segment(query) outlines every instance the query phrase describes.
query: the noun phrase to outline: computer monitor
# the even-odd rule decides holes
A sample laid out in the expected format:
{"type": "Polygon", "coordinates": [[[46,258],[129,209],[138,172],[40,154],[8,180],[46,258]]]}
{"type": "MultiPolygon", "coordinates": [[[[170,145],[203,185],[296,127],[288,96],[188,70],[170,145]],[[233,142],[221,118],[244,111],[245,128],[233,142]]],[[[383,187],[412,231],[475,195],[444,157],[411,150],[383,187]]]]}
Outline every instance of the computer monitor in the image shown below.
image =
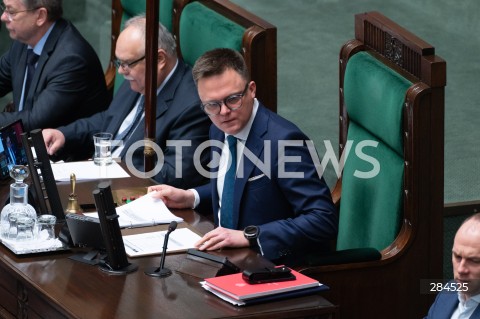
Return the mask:
{"type": "Polygon", "coordinates": [[[25,150],[23,146],[21,134],[24,133],[24,129],[22,121],[20,119],[1,128],[0,129],[0,179],[5,179],[10,177],[9,173],[11,169],[14,165],[27,165],[27,156],[25,150]]]}

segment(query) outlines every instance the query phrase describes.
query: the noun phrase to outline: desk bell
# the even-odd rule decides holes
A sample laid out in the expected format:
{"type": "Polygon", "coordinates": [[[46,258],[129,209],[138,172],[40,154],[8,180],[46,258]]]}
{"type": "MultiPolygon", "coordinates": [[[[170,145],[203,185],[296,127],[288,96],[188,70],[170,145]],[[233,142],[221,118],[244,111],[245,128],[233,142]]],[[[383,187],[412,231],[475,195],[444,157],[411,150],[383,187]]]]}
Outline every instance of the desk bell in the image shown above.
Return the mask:
{"type": "Polygon", "coordinates": [[[76,194],[75,193],[76,177],[74,173],[71,173],[70,177],[71,187],[71,193],[69,196],[67,207],[65,211],[67,213],[80,214],[84,213],[83,212],[78,203],[76,194]]]}

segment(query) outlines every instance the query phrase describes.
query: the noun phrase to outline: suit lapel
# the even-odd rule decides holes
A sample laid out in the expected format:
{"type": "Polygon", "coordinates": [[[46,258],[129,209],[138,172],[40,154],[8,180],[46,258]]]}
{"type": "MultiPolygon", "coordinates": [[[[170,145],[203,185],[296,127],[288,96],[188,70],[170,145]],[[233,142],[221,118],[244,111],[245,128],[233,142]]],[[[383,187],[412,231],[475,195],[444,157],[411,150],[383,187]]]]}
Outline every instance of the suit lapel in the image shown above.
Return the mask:
{"type": "MultiPolygon", "coordinates": [[[[56,46],[57,42],[64,30],[68,25],[65,19],[59,19],[56,23],[46,41],[41,54],[38,60],[34,75],[30,87],[30,94],[28,94],[28,101],[33,101],[33,97],[42,74],[46,63],[49,59],[56,46]]],[[[25,64],[26,66],[26,45],[25,48],[25,64]]],[[[29,108],[31,108],[33,103],[29,103],[29,108]]]]}
{"type": "Polygon", "coordinates": [[[477,305],[477,306],[473,313],[470,317],[470,319],[480,319],[480,305],[477,305]]]}
{"type": "MultiPolygon", "coordinates": [[[[268,129],[268,122],[269,118],[268,114],[263,107],[259,106],[256,116],[253,122],[244,148],[247,149],[260,160],[262,160],[262,155],[264,148],[264,139],[263,137],[266,133],[268,129]]],[[[249,178],[254,170],[256,163],[245,157],[245,151],[242,155],[240,165],[243,169],[243,174],[242,174],[236,178],[235,183],[233,210],[233,214],[232,219],[234,224],[234,228],[237,228],[240,214],[240,208],[245,188],[249,178]]]]}
{"type": "MultiPolygon", "coordinates": [[[[19,109],[22,91],[24,79],[25,79],[26,66],[27,62],[27,45],[23,45],[20,55],[19,63],[19,67],[18,67],[16,72],[20,73],[22,75],[20,76],[15,76],[15,83],[11,83],[14,88],[16,87],[20,89],[17,94],[13,94],[14,99],[14,103],[16,111],[20,110],[19,109]]],[[[31,108],[24,103],[24,105],[23,109],[27,109],[26,108],[30,109],[31,108]]]]}
{"type": "MultiPolygon", "coordinates": [[[[169,102],[174,98],[176,89],[181,81],[185,70],[185,64],[179,60],[177,67],[172,76],[165,85],[157,96],[156,103],[156,118],[158,124],[158,119],[163,116],[168,109],[169,102]]],[[[136,127],[129,140],[127,141],[125,146],[121,153],[121,157],[123,157],[130,145],[137,141],[144,139],[145,123],[145,116],[142,122],[136,127]]],[[[118,120],[120,120],[116,129],[117,131],[123,121],[123,119],[128,113],[118,120]]],[[[149,111],[145,110],[145,114],[149,111]]],[[[156,139],[156,135],[152,138],[156,139]]],[[[145,107],[148,108],[147,104],[145,107]]],[[[155,129],[158,131],[158,128],[155,129]]]]}
{"type": "Polygon", "coordinates": [[[114,107],[119,104],[124,104],[130,106],[128,108],[118,107],[118,109],[122,111],[115,112],[115,116],[112,120],[108,125],[106,131],[112,132],[114,136],[116,135],[125,118],[131,111],[135,105],[140,95],[140,94],[131,90],[128,81],[124,81],[121,87],[117,93],[121,99],[116,99],[120,102],[112,107],[114,107]]]}
{"type": "MultiPolygon", "coordinates": [[[[214,174],[210,182],[212,198],[212,204],[214,215],[214,222],[217,227],[219,223],[218,219],[219,203],[219,196],[217,188],[217,174],[214,174]]],[[[210,134],[210,139],[215,142],[224,143],[225,136],[223,132],[216,127],[216,126],[212,124],[210,134]]],[[[218,158],[213,156],[214,152],[219,150],[212,147],[210,151],[211,156],[210,157],[211,162],[214,158],[218,158]]],[[[216,172],[218,172],[218,167],[219,163],[212,163],[212,167],[217,168],[216,172]]],[[[214,171],[210,173],[215,173],[214,171]]],[[[221,152],[221,149],[218,151],[221,152]]]]}

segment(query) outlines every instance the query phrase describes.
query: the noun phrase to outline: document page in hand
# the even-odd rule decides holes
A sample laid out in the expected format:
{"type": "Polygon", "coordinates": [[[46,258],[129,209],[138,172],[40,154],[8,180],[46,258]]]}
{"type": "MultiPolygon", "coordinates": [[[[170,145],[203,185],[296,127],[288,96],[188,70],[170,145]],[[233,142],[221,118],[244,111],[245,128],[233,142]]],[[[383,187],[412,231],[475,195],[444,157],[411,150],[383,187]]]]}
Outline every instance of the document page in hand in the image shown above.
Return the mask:
{"type": "MultiPolygon", "coordinates": [[[[153,197],[154,192],[151,192],[137,199],[116,208],[116,211],[119,216],[119,224],[121,228],[129,228],[151,226],[162,224],[169,224],[171,221],[182,222],[183,219],[173,214],[166,206],[162,200],[153,197]]],[[[85,213],[86,216],[98,217],[98,213],[85,213]]]]}

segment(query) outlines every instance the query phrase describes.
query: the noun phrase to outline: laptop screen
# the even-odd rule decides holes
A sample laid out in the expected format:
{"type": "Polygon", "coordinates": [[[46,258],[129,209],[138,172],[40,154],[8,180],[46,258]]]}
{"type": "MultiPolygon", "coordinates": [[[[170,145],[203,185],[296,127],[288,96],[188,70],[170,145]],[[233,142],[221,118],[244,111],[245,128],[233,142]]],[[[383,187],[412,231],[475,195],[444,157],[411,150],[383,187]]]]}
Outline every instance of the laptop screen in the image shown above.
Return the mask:
{"type": "Polygon", "coordinates": [[[22,137],[21,135],[24,131],[23,125],[21,120],[18,120],[6,126],[5,126],[0,129],[0,179],[4,179],[11,176],[9,174],[11,168],[15,165],[27,165],[27,158],[25,150],[22,144],[22,137]]]}

